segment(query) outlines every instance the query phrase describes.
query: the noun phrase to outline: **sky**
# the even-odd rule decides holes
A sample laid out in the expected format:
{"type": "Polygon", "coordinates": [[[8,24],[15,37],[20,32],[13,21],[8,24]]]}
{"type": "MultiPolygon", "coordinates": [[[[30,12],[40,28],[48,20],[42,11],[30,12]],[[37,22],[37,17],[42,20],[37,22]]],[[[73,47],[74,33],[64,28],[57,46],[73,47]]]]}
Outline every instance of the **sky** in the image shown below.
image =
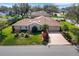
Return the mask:
{"type": "MultiPolygon", "coordinates": [[[[70,3],[52,3],[58,6],[60,8],[68,7],[69,6],[73,4],[70,3]]],[[[34,6],[41,6],[46,5],[51,3],[29,3],[29,5],[34,6]]],[[[4,5],[2,6],[12,7],[13,4],[14,6],[14,3],[0,3],[0,6],[4,5]]]]}

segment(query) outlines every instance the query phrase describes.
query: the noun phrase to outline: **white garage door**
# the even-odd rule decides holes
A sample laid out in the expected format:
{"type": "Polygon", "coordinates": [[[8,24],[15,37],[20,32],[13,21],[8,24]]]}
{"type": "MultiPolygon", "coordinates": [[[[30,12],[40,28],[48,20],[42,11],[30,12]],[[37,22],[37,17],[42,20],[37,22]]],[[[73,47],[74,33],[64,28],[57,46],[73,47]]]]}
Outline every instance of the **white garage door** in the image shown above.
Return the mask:
{"type": "Polygon", "coordinates": [[[59,32],[60,31],[60,27],[58,27],[52,26],[54,27],[50,26],[48,31],[51,32],[59,32]]]}

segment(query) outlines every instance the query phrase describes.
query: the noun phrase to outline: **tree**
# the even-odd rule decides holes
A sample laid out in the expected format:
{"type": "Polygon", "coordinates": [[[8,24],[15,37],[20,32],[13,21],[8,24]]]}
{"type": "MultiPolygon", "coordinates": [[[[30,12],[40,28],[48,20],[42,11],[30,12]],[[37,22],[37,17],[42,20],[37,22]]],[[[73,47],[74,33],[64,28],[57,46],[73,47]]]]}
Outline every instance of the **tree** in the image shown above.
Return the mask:
{"type": "Polygon", "coordinates": [[[69,29],[67,25],[64,25],[64,26],[63,30],[67,32],[68,30],[69,32],[69,29]]]}
{"type": "Polygon", "coordinates": [[[43,8],[39,6],[34,6],[36,7],[31,7],[31,11],[35,12],[33,11],[39,11],[43,10],[43,8]]]}
{"type": "Polygon", "coordinates": [[[5,12],[8,11],[8,7],[4,6],[0,6],[0,10],[1,12],[5,12]]]}
{"type": "Polygon", "coordinates": [[[30,6],[29,7],[28,3],[20,3],[13,5],[12,10],[15,14],[18,14],[22,16],[22,18],[26,15],[29,10],[30,6]]]}
{"type": "Polygon", "coordinates": [[[55,5],[45,5],[44,8],[45,12],[46,11],[52,15],[53,15],[53,12],[58,12],[58,7],[55,5]]]}
{"type": "Polygon", "coordinates": [[[42,28],[44,29],[42,30],[46,30],[50,27],[46,24],[44,24],[42,28]]]}
{"type": "Polygon", "coordinates": [[[12,7],[12,8],[14,12],[14,14],[19,14],[19,6],[16,4],[15,3],[12,7]]]}
{"type": "Polygon", "coordinates": [[[72,4],[74,5],[71,6],[66,8],[67,14],[66,13],[66,18],[68,18],[76,21],[76,23],[79,23],[79,5],[72,4]]]}

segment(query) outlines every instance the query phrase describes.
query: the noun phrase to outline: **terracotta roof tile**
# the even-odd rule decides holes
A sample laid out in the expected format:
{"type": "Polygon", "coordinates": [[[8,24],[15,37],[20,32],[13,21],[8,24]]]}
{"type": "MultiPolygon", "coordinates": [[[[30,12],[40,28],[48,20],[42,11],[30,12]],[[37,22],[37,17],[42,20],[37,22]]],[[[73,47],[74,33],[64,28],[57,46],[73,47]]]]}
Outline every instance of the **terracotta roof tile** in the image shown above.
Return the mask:
{"type": "Polygon", "coordinates": [[[51,17],[40,16],[38,17],[37,17],[33,19],[24,19],[19,21],[12,25],[15,26],[25,26],[32,23],[37,23],[41,25],[48,24],[50,26],[60,26],[59,22],[50,18],[51,17]]]}

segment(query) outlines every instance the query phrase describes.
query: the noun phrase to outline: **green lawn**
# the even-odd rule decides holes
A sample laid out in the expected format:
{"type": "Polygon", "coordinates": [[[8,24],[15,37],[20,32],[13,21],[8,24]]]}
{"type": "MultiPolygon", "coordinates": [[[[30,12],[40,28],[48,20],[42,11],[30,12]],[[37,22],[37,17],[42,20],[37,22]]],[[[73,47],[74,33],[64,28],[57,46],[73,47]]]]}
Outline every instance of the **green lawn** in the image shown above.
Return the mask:
{"type": "Polygon", "coordinates": [[[10,26],[2,30],[4,36],[5,35],[6,36],[5,39],[3,39],[0,43],[2,45],[37,45],[42,44],[42,39],[40,33],[32,34],[30,35],[32,36],[27,38],[23,37],[17,37],[19,38],[15,37],[15,35],[16,34],[12,33],[12,27],[10,26]]]}

